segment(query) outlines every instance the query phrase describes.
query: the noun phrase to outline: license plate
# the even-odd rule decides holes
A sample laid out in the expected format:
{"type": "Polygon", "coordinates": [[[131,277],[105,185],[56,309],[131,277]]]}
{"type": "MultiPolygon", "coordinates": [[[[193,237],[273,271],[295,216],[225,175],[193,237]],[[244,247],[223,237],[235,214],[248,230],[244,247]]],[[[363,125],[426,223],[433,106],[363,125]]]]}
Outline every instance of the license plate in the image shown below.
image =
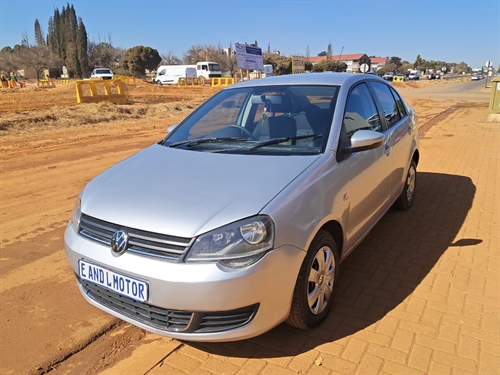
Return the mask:
{"type": "Polygon", "coordinates": [[[140,302],[148,301],[148,284],[145,282],[132,277],[121,274],[99,266],[81,259],[79,263],[78,271],[80,278],[101,286],[107,289],[140,302]]]}

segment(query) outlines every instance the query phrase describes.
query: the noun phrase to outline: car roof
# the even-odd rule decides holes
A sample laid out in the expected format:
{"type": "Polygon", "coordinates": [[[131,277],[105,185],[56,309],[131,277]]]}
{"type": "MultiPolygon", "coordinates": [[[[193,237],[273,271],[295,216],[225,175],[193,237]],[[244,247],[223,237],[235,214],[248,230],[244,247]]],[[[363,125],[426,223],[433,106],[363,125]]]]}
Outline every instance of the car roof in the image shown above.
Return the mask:
{"type": "MultiPolygon", "coordinates": [[[[316,85],[351,85],[356,82],[367,78],[366,74],[327,72],[320,72],[316,73],[307,73],[283,75],[263,78],[264,79],[257,79],[238,83],[225,88],[228,89],[246,87],[268,86],[277,85],[305,85],[309,84],[316,85]]],[[[371,75],[367,75],[371,79],[382,79],[371,75]]]]}

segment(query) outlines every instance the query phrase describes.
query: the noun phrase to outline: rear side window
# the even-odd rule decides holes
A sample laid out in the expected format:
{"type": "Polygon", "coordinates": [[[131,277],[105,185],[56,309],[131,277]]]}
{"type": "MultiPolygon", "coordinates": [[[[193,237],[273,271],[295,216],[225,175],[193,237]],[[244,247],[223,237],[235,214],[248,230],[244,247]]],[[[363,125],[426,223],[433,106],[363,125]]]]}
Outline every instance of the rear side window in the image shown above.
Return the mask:
{"type": "Polygon", "coordinates": [[[397,93],[391,88],[387,85],[377,82],[369,82],[382,108],[384,115],[386,119],[387,125],[390,128],[405,116],[406,116],[406,112],[402,103],[401,99],[397,93]]]}

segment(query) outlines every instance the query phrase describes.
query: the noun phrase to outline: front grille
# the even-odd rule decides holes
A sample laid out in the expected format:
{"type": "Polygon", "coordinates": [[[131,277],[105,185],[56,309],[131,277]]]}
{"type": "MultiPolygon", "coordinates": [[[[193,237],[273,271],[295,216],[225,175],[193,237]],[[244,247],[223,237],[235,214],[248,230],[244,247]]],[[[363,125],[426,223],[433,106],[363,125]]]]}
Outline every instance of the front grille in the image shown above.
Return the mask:
{"type": "Polygon", "coordinates": [[[197,312],[178,310],[173,310],[161,308],[127,298],[100,286],[81,279],[77,275],[77,280],[88,296],[100,304],[117,312],[133,319],[141,323],[160,330],[177,332],[192,333],[213,333],[226,331],[242,327],[250,322],[254,317],[260,304],[257,304],[235,310],[220,312],[197,312]]]}
{"type": "Polygon", "coordinates": [[[119,230],[126,230],[129,235],[129,244],[126,251],[160,258],[173,261],[178,261],[191,245],[194,239],[190,238],[178,237],[161,234],[125,227],[98,219],[84,214],[82,214],[80,219],[79,234],[91,240],[111,246],[111,239],[114,233],[119,230]]]}

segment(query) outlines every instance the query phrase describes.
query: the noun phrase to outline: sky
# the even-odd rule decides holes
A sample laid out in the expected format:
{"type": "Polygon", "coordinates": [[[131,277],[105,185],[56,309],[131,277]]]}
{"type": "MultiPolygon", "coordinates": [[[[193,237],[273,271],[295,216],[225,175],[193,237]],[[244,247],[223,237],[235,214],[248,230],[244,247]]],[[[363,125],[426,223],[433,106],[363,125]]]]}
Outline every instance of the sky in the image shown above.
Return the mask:
{"type": "Polygon", "coordinates": [[[73,4],[77,17],[82,17],[90,42],[111,42],[113,46],[127,49],[139,45],[155,48],[162,55],[170,52],[180,58],[194,45],[219,45],[226,48],[237,43],[257,43],[264,50],[278,51],[285,56],[309,54],[315,56],[326,50],[331,42],[333,55],[362,53],[379,57],[397,57],[412,63],[419,54],[423,59],[456,63],[464,62],[476,69],[490,61],[496,70],[500,65],[500,0],[421,0],[417,1],[401,0],[301,0],[269,0],[265,1],[229,0],[155,0],[75,0],[71,1],[21,0],[0,0],[0,48],[20,44],[24,35],[34,44],[34,23],[37,18],[45,35],[49,21],[55,10],[73,4]]]}

